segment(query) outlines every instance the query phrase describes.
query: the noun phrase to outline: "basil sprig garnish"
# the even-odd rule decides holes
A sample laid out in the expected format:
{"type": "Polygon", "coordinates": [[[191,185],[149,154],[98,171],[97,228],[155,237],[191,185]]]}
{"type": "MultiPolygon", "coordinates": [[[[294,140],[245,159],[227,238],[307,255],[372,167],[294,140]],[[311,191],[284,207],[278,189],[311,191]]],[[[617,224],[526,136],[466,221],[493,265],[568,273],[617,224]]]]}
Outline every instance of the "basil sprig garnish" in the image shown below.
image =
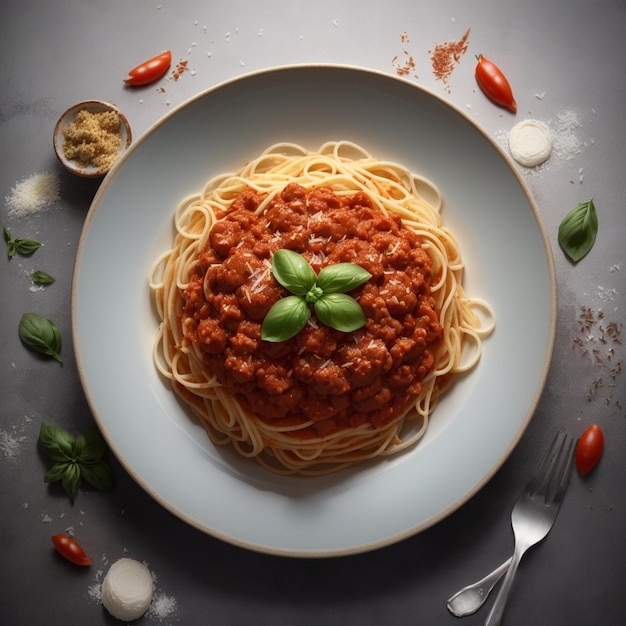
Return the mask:
{"type": "Polygon", "coordinates": [[[28,238],[13,238],[9,228],[4,227],[3,232],[4,238],[7,248],[7,255],[10,260],[16,254],[27,256],[31,254],[40,247],[42,246],[42,243],[28,238]]]}
{"type": "Polygon", "coordinates": [[[113,472],[104,458],[107,449],[106,444],[99,431],[94,427],[75,439],[64,429],[42,422],[39,439],[50,460],[54,463],[45,474],[44,482],[60,482],[73,504],[77,495],[79,486],[83,481],[96,489],[105,491],[111,489],[114,484],[113,472]]]}
{"type": "Polygon", "coordinates": [[[32,281],[36,284],[41,285],[46,285],[55,282],[55,278],[49,274],[41,270],[34,270],[31,274],[32,281]]]}
{"type": "Polygon", "coordinates": [[[591,249],[594,243],[598,229],[598,220],[596,210],[592,199],[579,204],[567,214],[559,226],[558,237],[559,243],[566,254],[573,262],[577,262],[585,256],[591,249]]]}
{"type": "Polygon", "coordinates": [[[342,332],[351,332],[363,326],[366,322],[366,317],[361,307],[355,299],[345,293],[359,286],[371,278],[371,274],[355,263],[340,263],[328,266],[322,269],[317,276],[312,268],[301,255],[290,250],[278,250],[272,257],[272,272],[277,281],[293,294],[279,300],[273,305],[263,321],[261,336],[263,340],[271,342],[281,342],[297,335],[311,318],[311,304],[318,319],[324,324],[342,332]]]}
{"type": "Polygon", "coordinates": [[[41,354],[52,357],[61,363],[63,362],[60,356],[61,346],[62,345],[60,332],[57,326],[52,321],[37,313],[24,313],[19,323],[18,330],[19,337],[24,344],[31,349],[41,354]]]}

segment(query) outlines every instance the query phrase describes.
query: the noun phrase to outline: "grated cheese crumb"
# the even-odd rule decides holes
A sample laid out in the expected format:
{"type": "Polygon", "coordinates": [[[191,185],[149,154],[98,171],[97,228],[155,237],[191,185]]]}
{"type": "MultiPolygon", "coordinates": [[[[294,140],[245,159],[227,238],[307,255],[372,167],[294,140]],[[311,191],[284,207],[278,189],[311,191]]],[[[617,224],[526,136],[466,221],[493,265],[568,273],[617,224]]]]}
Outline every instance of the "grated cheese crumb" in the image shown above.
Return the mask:
{"type": "Polygon", "coordinates": [[[31,215],[49,207],[60,199],[60,182],[57,174],[44,172],[46,173],[37,173],[17,183],[11,191],[10,195],[5,198],[8,208],[8,214],[12,217],[19,217],[31,215]]]}

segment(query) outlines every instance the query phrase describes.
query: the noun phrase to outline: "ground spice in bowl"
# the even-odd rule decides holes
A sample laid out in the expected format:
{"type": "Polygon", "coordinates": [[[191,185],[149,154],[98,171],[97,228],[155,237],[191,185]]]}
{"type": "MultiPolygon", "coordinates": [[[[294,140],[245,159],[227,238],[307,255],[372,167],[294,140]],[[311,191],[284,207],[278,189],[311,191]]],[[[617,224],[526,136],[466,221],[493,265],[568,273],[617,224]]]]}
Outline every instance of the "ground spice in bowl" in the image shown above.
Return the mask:
{"type": "Polygon", "coordinates": [[[63,152],[68,159],[76,160],[79,165],[101,168],[110,168],[117,158],[121,144],[120,125],[119,117],[113,111],[103,112],[93,112],[83,109],[78,112],[73,123],[64,130],[63,152]]]}
{"type": "Polygon", "coordinates": [[[129,125],[123,114],[112,105],[101,101],[87,101],[70,107],[61,117],[55,128],[54,137],[54,145],[57,156],[67,169],[79,175],[89,177],[103,176],[107,173],[122,153],[131,144],[131,134],[129,125]]]}

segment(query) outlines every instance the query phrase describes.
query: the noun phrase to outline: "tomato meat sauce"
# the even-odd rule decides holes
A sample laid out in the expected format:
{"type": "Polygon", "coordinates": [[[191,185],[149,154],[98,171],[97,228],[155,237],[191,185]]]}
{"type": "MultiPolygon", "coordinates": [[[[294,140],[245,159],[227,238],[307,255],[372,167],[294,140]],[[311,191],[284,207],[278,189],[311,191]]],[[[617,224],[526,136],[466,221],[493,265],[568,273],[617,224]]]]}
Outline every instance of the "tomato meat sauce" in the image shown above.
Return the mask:
{"type": "Polygon", "coordinates": [[[386,215],[362,192],[340,197],[329,188],[317,188],[311,191],[291,182],[258,216],[255,212],[265,197],[250,189],[240,194],[212,227],[207,246],[183,295],[181,322],[186,340],[198,345],[208,371],[230,390],[244,409],[267,422],[280,426],[313,422],[313,426],[301,432],[303,437],[325,435],[337,430],[362,425],[383,426],[399,414],[421,393],[423,379],[433,370],[436,350],[443,333],[430,289],[434,279],[432,261],[416,233],[403,226],[399,215],[386,215]],[[317,274],[326,265],[344,262],[356,263],[372,274],[372,279],[350,292],[361,306],[367,318],[366,326],[351,333],[338,332],[316,320],[314,313],[305,328],[293,338],[278,344],[261,340],[261,324],[273,304],[290,293],[276,281],[271,272],[271,254],[280,249],[289,249],[303,255],[317,274]]]}

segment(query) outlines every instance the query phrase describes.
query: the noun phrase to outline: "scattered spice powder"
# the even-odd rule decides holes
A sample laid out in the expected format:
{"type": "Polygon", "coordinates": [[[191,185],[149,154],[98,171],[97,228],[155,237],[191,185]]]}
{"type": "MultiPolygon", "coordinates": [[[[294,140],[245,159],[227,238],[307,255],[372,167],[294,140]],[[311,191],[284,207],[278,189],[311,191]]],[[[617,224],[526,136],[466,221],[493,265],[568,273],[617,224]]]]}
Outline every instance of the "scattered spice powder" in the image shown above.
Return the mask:
{"type": "MultiPolygon", "coordinates": [[[[397,76],[406,76],[415,70],[416,65],[413,56],[409,54],[409,50],[405,47],[402,51],[402,58],[398,55],[394,56],[392,60],[392,64],[395,68],[397,76]]],[[[404,32],[400,36],[400,40],[406,47],[410,42],[408,33],[404,32]]],[[[419,78],[417,74],[413,74],[415,78],[419,78]]]]}
{"type": "Polygon", "coordinates": [[[68,159],[76,160],[81,166],[94,167],[101,169],[107,169],[111,167],[118,157],[121,144],[120,119],[114,111],[98,112],[93,112],[83,109],[78,112],[74,121],[64,131],[63,152],[68,159]]]}
{"type": "Polygon", "coordinates": [[[621,360],[616,360],[616,346],[622,346],[621,335],[623,327],[622,323],[606,322],[604,312],[600,309],[596,309],[583,305],[579,310],[578,323],[579,335],[574,338],[572,348],[582,356],[590,358],[594,367],[603,368],[604,376],[598,376],[594,379],[587,392],[586,398],[589,403],[601,394],[603,395],[603,403],[607,406],[613,406],[619,410],[623,409],[620,400],[615,398],[617,384],[622,374],[623,367],[621,360]]]}
{"type": "Polygon", "coordinates": [[[448,84],[448,80],[453,71],[460,61],[462,56],[466,53],[468,46],[468,40],[470,29],[468,28],[462,38],[458,41],[452,41],[441,44],[437,44],[434,49],[429,51],[434,76],[437,80],[441,80],[445,86],[447,93],[451,92],[448,84]]]}
{"type": "Polygon", "coordinates": [[[188,65],[188,60],[180,60],[177,64],[171,75],[171,77],[174,81],[178,81],[182,74],[189,70],[188,65]]]}

